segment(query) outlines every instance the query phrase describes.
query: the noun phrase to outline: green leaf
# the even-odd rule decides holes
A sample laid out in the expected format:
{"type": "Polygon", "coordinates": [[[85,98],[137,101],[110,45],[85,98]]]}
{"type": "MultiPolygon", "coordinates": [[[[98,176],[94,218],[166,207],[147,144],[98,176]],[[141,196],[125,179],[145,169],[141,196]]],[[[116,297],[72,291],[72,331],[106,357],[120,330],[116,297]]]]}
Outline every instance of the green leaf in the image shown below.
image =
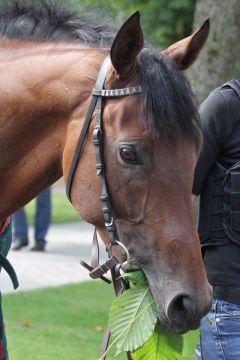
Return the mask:
{"type": "Polygon", "coordinates": [[[183,350],[180,358],[178,359],[181,360],[194,360],[195,358],[195,349],[197,345],[197,343],[199,339],[199,330],[194,330],[196,331],[189,331],[188,333],[184,334],[183,339],[184,343],[183,344],[183,350]]]}
{"type": "Polygon", "coordinates": [[[133,271],[124,273],[122,276],[122,278],[127,279],[130,281],[131,285],[136,286],[148,285],[148,283],[145,275],[143,271],[137,270],[139,271],[133,271]]]}
{"type": "Polygon", "coordinates": [[[156,306],[151,294],[149,287],[145,285],[140,287],[133,287],[126,291],[116,299],[110,309],[109,318],[109,326],[113,339],[113,343],[116,343],[118,353],[125,351],[133,351],[140,347],[151,335],[157,321],[157,317],[156,306]]]}
{"type": "Polygon", "coordinates": [[[167,331],[162,328],[159,323],[158,323],[153,334],[145,343],[141,348],[131,354],[133,359],[134,360],[177,360],[181,354],[183,346],[183,336],[174,334],[167,331]]]}

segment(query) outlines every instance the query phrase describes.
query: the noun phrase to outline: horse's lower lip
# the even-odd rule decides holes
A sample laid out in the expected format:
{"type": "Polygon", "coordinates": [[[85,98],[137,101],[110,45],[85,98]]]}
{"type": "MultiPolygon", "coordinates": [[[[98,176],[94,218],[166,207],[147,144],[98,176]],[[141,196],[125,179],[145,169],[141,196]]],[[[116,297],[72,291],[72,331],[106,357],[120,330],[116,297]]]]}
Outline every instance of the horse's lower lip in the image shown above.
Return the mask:
{"type": "Polygon", "coordinates": [[[189,331],[198,329],[200,325],[200,321],[194,324],[188,325],[176,324],[168,322],[163,322],[162,325],[165,328],[169,331],[180,335],[183,334],[187,333],[189,331]]]}
{"type": "Polygon", "coordinates": [[[200,325],[200,322],[196,323],[196,324],[184,327],[177,327],[175,328],[173,324],[173,328],[172,326],[174,332],[176,332],[178,334],[183,334],[188,332],[189,331],[198,329],[200,325]]]}

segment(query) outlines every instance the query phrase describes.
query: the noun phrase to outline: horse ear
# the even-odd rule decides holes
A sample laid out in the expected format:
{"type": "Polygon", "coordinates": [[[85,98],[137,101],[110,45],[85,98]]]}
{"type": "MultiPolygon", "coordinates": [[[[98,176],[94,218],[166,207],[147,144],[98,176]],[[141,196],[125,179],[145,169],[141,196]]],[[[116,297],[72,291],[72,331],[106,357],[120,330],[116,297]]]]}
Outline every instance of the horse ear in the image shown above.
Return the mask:
{"type": "Polygon", "coordinates": [[[136,58],[138,54],[144,46],[144,39],[143,34],[140,23],[140,15],[138,11],[137,11],[123,24],[116,36],[112,46],[110,54],[112,63],[119,76],[122,77],[127,74],[136,63],[136,58]]]}
{"type": "Polygon", "coordinates": [[[190,36],[175,43],[165,50],[161,52],[162,55],[167,56],[173,58],[176,62],[180,70],[184,70],[191,66],[198,56],[208,37],[210,25],[209,19],[207,19],[200,28],[196,31],[190,36]]]}

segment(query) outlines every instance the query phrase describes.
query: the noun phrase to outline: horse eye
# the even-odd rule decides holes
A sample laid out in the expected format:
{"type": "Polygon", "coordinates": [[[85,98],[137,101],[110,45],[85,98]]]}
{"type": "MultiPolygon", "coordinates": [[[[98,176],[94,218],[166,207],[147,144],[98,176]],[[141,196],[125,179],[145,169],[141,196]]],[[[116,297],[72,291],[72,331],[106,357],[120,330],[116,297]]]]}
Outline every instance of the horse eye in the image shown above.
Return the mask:
{"type": "Polygon", "coordinates": [[[125,146],[127,145],[120,147],[120,155],[123,161],[133,164],[137,164],[138,163],[137,159],[137,155],[134,147],[132,146],[125,146]]]}

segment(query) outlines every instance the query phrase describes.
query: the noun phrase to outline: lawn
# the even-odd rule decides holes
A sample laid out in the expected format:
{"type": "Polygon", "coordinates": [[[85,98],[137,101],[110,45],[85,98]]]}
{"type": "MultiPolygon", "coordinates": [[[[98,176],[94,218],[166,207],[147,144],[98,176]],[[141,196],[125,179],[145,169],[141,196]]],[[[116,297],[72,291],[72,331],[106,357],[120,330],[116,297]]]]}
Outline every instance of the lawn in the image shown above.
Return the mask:
{"type": "MultiPolygon", "coordinates": [[[[79,220],[79,216],[73,206],[69,201],[64,193],[52,193],[51,199],[52,201],[52,217],[51,222],[53,223],[57,223],[70,222],[77,221],[79,220]]],[[[35,211],[35,200],[33,200],[25,207],[26,211],[26,213],[29,224],[32,224],[33,222],[34,215],[35,211]]]]}
{"type": "MultiPolygon", "coordinates": [[[[114,298],[112,287],[98,281],[91,281],[75,285],[70,285],[34,291],[11,294],[3,296],[3,306],[5,318],[9,352],[11,360],[98,360],[99,350],[107,320],[107,316],[109,308],[114,298]]],[[[107,360],[126,360],[126,356],[124,353],[115,359],[113,351],[107,356],[107,360]]],[[[190,345],[195,340],[195,336],[190,335],[187,340],[190,345]]],[[[192,360],[194,357],[189,358],[183,357],[182,360],[192,360]]],[[[188,348],[188,343],[184,345],[188,348]]]]}
{"type": "MultiPolygon", "coordinates": [[[[106,284],[94,281],[74,285],[70,285],[28,292],[5,295],[3,298],[3,305],[5,318],[9,352],[11,360],[97,360],[100,346],[107,321],[108,309],[114,298],[112,287],[106,284]]],[[[114,356],[112,352],[108,359],[113,360],[114,356]]],[[[125,355],[118,358],[127,360],[125,355]]]]}

